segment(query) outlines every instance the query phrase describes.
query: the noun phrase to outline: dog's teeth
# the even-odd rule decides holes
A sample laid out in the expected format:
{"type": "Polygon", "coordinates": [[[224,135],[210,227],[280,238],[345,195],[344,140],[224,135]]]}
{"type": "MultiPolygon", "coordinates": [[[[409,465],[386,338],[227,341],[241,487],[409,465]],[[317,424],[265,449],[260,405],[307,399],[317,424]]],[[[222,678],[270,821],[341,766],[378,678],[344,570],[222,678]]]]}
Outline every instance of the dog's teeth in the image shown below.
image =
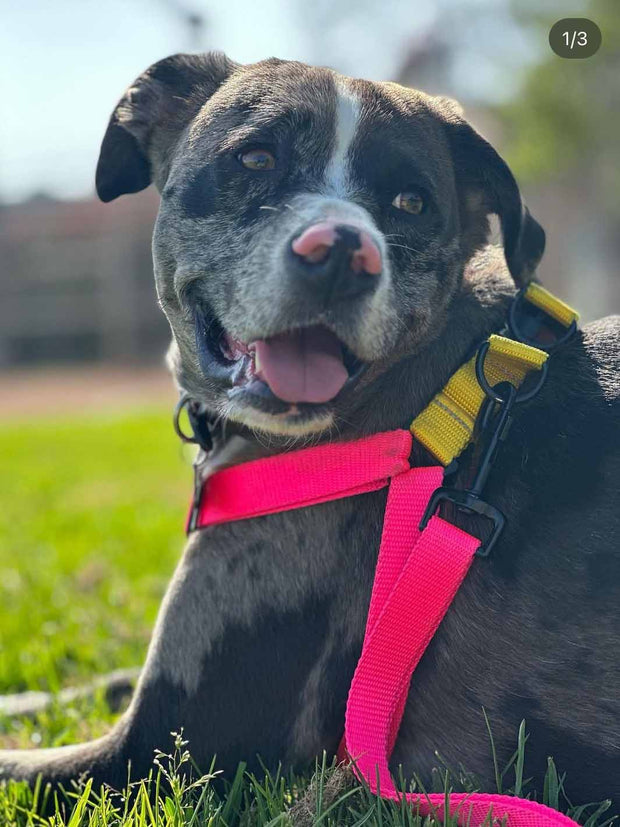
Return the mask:
{"type": "Polygon", "coordinates": [[[252,354],[254,362],[254,368],[257,373],[261,371],[261,365],[259,355],[257,351],[253,349],[252,354]]]}

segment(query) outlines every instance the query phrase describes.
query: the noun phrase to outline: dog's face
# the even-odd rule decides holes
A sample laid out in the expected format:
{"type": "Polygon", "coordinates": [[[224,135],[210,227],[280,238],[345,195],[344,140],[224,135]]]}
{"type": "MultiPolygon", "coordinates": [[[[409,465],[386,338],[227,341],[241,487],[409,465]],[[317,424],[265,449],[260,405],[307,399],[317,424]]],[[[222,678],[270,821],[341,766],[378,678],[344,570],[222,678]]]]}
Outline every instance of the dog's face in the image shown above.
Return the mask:
{"type": "Polygon", "coordinates": [[[130,89],[116,108],[104,140],[97,176],[98,191],[103,200],[144,188],[153,179],[163,195],[153,243],[157,292],[174,334],[171,361],[181,386],[214,413],[263,431],[296,436],[323,430],[343,421],[375,377],[397,359],[422,348],[440,330],[447,307],[456,293],[466,261],[486,240],[489,212],[501,216],[508,265],[517,279],[530,272],[542,252],[544,234],[524,210],[512,175],[496,153],[463,121],[455,105],[394,84],[353,80],[326,69],[273,60],[241,68],[219,55],[173,57],[152,66],[130,89]]]}

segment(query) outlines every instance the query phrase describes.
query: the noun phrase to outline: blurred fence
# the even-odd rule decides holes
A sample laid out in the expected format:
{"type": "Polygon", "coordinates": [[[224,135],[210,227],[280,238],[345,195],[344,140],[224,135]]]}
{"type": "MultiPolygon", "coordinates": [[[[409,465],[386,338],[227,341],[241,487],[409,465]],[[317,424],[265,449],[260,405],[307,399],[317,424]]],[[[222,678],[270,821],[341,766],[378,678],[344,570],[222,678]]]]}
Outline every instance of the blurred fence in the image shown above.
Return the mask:
{"type": "Polygon", "coordinates": [[[157,305],[152,273],[150,241],[158,198],[152,190],[106,206],[94,199],[76,202],[59,201],[47,198],[37,198],[0,209],[0,290],[0,367],[6,367],[45,362],[105,361],[148,362],[160,360],[169,335],[166,321],[157,305]]]}

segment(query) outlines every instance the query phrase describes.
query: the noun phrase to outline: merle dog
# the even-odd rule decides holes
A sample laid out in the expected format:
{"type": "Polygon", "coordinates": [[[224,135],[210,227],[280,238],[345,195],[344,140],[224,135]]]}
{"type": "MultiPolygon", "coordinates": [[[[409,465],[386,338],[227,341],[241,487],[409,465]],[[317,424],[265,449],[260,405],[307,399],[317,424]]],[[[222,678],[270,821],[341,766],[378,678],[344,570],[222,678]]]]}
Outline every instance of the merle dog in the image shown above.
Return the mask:
{"type": "MultiPolygon", "coordinates": [[[[456,103],[396,85],[350,79],[327,69],[273,59],[243,67],[218,54],[173,56],[150,67],[122,96],[105,134],[97,172],[97,193],[105,202],[155,183],[162,196],[153,247],[158,296],[174,335],[168,360],[180,388],[205,405],[216,422],[215,447],[202,470],[307,444],[407,427],[483,337],[501,328],[515,285],[530,280],[544,248],[544,232],[524,208],[512,173],[490,145],[466,123],[456,103]],[[487,245],[489,214],[500,216],[504,250],[487,245]]],[[[493,769],[481,708],[490,716],[500,762],[511,756],[520,720],[529,722],[529,770],[539,782],[549,754],[568,775],[568,793],[578,802],[620,795],[620,578],[618,318],[589,325],[553,356],[543,393],[519,412],[488,488],[488,499],[508,516],[508,526],[491,559],[476,562],[415,674],[393,760],[428,780],[437,750],[450,764],[463,764],[492,787],[493,769]]],[[[0,775],[65,783],[87,770],[98,781],[122,786],[130,759],[134,777],[149,770],[154,748],[169,744],[169,733],[183,726],[196,761],[204,768],[216,752],[219,766],[230,773],[241,759],[301,766],[339,744],[348,689],[361,646],[386,497],[384,491],[208,529],[192,534],[164,601],[136,693],[127,712],[109,734],[93,743],[51,750],[1,753],[0,775]]],[[[418,446],[415,462],[432,462],[418,446]]]]}

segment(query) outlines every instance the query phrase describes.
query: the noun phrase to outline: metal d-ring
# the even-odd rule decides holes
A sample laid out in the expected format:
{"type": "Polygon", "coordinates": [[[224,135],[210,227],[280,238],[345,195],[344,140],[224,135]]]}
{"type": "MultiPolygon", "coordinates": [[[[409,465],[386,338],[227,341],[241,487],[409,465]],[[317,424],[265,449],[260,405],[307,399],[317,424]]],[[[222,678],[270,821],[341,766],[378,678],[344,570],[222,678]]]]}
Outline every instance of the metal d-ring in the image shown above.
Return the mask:
{"type": "Polygon", "coordinates": [[[517,312],[525,296],[528,286],[527,286],[518,291],[510,305],[508,313],[508,327],[514,338],[521,342],[545,351],[549,352],[564,344],[574,335],[577,330],[577,321],[574,319],[566,330],[564,334],[551,343],[545,344],[537,341],[525,335],[520,328],[517,319],[517,312]]]}
{"type": "MultiPolygon", "coordinates": [[[[475,368],[476,377],[479,384],[487,396],[491,399],[500,404],[504,404],[508,399],[496,390],[500,383],[496,386],[491,386],[486,377],[484,371],[484,365],[488,351],[490,347],[490,341],[483,342],[479,349],[476,357],[475,368]]],[[[538,394],[547,378],[548,368],[548,363],[546,360],[541,366],[539,379],[532,389],[526,392],[518,393],[513,400],[513,404],[517,404],[525,402],[531,399],[538,394]]]]}
{"type": "Polygon", "coordinates": [[[200,444],[194,433],[189,437],[182,429],[180,423],[180,417],[184,409],[188,408],[192,400],[190,395],[184,391],[174,409],[173,418],[173,426],[176,434],[183,442],[193,444],[200,444]]]}
{"type": "Polygon", "coordinates": [[[210,420],[201,403],[191,397],[188,393],[184,391],[175,407],[173,417],[173,425],[175,432],[183,442],[198,445],[204,452],[209,453],[213,447],[213,439],[210,420]],[[192,432],[191,436],[185,433],[181,427],[180,420],[183,409],[186,410],[192,432]]]}

